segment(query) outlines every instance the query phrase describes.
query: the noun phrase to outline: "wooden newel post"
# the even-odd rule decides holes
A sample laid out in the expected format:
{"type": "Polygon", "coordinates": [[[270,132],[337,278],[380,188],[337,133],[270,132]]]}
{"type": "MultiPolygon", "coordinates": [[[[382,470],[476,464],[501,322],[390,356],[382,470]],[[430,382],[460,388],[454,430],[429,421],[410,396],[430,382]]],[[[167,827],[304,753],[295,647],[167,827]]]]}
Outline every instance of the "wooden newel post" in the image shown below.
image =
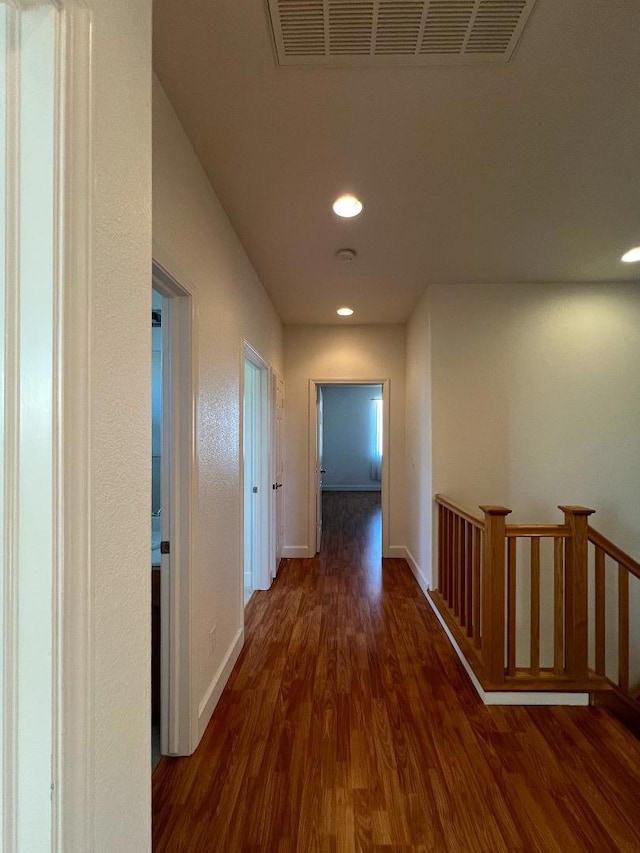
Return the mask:
{"type": "Polygon", "coordinates": [[[578,506],[558,506],[565,516],[565,523],[571,532],[565,543],[565,671],[567,676],[574,680],[586,681],[588,677],[588,518],[595,510],[578,506]]]}
{"type": "Polygon", "coordinates": [[[505,672],[505,518],[512,510],[499,506],[480,506],[485,516],[484,543],[484,560],[482,602],[482,659],[486,677],[493,684],[504,683],[505,672]]]}

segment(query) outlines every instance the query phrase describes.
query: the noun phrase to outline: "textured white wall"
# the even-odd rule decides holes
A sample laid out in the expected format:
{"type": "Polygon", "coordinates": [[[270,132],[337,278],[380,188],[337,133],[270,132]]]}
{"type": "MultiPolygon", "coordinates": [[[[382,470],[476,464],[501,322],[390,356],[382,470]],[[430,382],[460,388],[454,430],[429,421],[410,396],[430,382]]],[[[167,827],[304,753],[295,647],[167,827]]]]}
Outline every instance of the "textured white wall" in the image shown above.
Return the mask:
{"type": "Polygon", "coordinates": [[[372,398],[382,396],[382,386],[354,386],[336,385],[323,388],[323,463],[326,473],[323,477],[323,487],[327,489],[344,487],[380,490],[380,480],[372,480],[372,463],[374,459],[376,435],[376,417],[372,398]]]}
{"type": "Polygon", "coordinates": [[[558,503],[591,505],[597,512],[592,523],[624,548],[640,554],[640,491],[637,487],[640,465],[640,293],[637,285],[518,286],[437,287],[430,290],[433,380],[434,491],[442,491],[471,505],[481,502],[506,504],[514,510],[510,520],[540,522],[558,520],[558,503]]]}
{"type": "MultiPolygon", "coordinates": [[[[205,174],[157,78],[153,90],[153,228],[154,258],[193,295],[196,311],[195,333],[199,384],[196,413],[198,498],[194,505],[193,522],[195,553],[192,625],[194,654],[196,658],[198,703],[204,701],[214,688],[214,679],[242,627],[242,593],[240,443],[240,397],[243,338],[247,340],[271,366],[282,373],[282,326],[205,174]],[[217,641],[213,655],[209,653],[209,630],[216,625],[217,641]]],[[[207,718],[212,709],[209,705],[202,713],[207,718]]]]}
{"type": "Polygon", "coordinates": [[[421,576],[423,584],[432,584],[432,526],[433,504],[431,443],[431,338],[429,308],[429,294],[427,290],[414,310],[407,326],[406,361],[406,395],[407,520],[407,530],[406,543],[410,559],[421,576]]]}
{"type": "Polygon", "coordinates": [[[150,502],[150,384],[151,338],[150,326],[151,194],[151,0],[88,0],[93,26],[93,125],[92,278],[89,291],[92,306],[90,366],[93,566],[93,601],[95,713],[92,728],[94,753],[92,757],[95,853],[150,850],[150,605],[149,530],[150,502]]]}
{"type": "Polygon", "coordinates": [[[309,463],[309,400],[309,380],[390,380],[390,477],[389,506],[390,540],[386,546],[404,550],[406,497],[405,480],[405,328],[398,325],[381,326],[285,326],[285,373],[286,393],[285,430],[285,546],[289,549],[304,549],[315,552],[315,543],[309,542],[309,463]]]}

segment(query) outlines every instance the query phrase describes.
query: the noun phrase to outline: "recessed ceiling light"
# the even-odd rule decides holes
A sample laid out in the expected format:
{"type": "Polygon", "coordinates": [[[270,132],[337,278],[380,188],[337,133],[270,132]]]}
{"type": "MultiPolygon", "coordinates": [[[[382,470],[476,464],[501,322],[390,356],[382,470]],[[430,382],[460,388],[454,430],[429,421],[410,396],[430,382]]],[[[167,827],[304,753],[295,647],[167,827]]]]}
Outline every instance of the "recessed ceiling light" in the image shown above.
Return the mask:
{"type": "Polygon", "coordinates": [[[341,316],[349,316],[353,314],[354,313],[353,309],[350,308],[345,306],[338,309],[337,310],[337,314],[341,316]]]}
{"type": "Polygon", "coordinates": [[[640,261],[640,247],[635,247],[626,252],[621,258],[622,261],[626,263],[631,263],[640,261]]]}
{"type": "Polygon", "coordinates": [[[345,195],[338,198],[333,205],[333,209],[336,214],[344,218],[350,218],[356,216],[362,211],[363,205],[357,198],[351,195],[345,195]]]}

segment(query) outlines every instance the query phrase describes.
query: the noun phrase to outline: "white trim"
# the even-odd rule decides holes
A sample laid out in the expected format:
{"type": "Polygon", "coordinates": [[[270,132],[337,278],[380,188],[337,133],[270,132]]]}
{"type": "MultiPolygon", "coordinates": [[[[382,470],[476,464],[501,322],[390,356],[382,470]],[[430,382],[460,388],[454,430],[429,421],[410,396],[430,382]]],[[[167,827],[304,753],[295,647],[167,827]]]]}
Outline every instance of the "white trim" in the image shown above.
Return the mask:
{"type": "Polygon", "coordinates": [[[10,281],[6,301],[6,386],[2,395],[6,425],[3,477],[9,492],[3,506],[4,657],[6,727],[2,734],[3,773],[2,846],[8,852],[30,848],[66,851],[93,850],[92,748],[93,687],[91,605],[91,528],[89,445],[89,398],[90,342],[89,332],[91,156],[91,77],[90,16],[81,2],[4,5],[12,42],[7,77],[7,134],[5,206],[5,274],[10,281]],[[32,76],[39,63],[49,85],[47,108],[39,97],[42,82],[32,76]],[[35,147],[41,152],[46,174],[25,166],[35,147]],[[44,132],[33,124],[33,115],[46,119],[48,108],[51,125],[44,132]],[[35,257],[27,253],[29,239],[39,241],[43,250],[35,257]],[[31,227],[40,227],[38,234],[24,235],[31,227]],[[33,719],[32,705],[37,706],[38,722],[33,719]]]}
{"type": "MultiPolygon", "coordinates": [[[[316,530],[316,460],[317,416],[317,386],[325,386],[354,385],[359,386],[376,385],[382,387],[383,412],[383,453],[380,484],[382,513],[382,557],[394,557],[394,550],[400,546],[390,546],[390,429],[391,383],[389,378],[380,378],[371,377],[364,379],[327,379],[309,378],[308,422],[308,544],[304,546],[308,556],[315,556],[316,530]]],[[[283,555],[290,550],[290,547],[283,549],[283,555]]]]}
{"type": "Polygon", "coordinates": [[[411,551],[405,547],[405,557],[425,597],[428,597],[429,586],[429,582],[421,570],[411,551]]]}
{"type": "Polygon", "coordinates": [[[2,709],[2,747],[0,758],[2,765],[2,801],[0,805],[2,828],[0,847],[6,853],[15,853],[17,846],[16,808],[17,710],[17,569],[15,553],[18,515],[17,497],[19,440],[18,403],[19,369],[17,331],[19,327],[18,291],[19,285],[18,237],[19,208],[18,163],[20,143],[17,110],[10,107],[19,103],[19,81],[17,65],[18,47],[18,10],[6,5],[6,67],[0,70],[6,82],[5,144],[5,184],[4,213],[6,220],[4,231],[5,242],[2,296],[5,311],[3,332],[4,342],[4,378],[2,422],[4,444],[3,477],[2,560],[0,578],[3,584],[3,629],[2,660],[3,680],[2,709]]]}
{"type": "Polygon", "coordinates": [[[282,553],[282,559],[300,559],[313,558],[315,555],[315,548],[312,549],[307,546],[299,545],[293,546],[283,546],[282,553]],[[314,553],[310,553],[313,549],[314,553]]]}
{"type": "Polygon", "coordinates": [[[198,713],[198,742],[202,738],[229,678],[242,649],[244,644],[244,630],[242,626],[238,631],[222,663],[213,678],[199,706],[198,713]]]}
{"type": "Polygon", "coordinates": [[[194,314],[195,306],[191,292],[154,259],[152,270],[152,285],[167,301],[167,309],[163,316],[163,369],[168,368],[168,375],[163,376],[163,418],[169,426],[168,435],[163,435],[163,450],[166,444],[170,451],[163,454],[163,477],[170,505],[163,521],[163,534],[171,543],[171,555],[163,560],[161,575],[162,660],[161,665],[161,750],[163,754],[190,755],[198,743],[197,702],[194,697],[195,684],[192,635],[193,607],[194,526],[192,508],[197,505],[195,474],[197,470],[196,453],[196,402],[197,376],[195,370],[194,314]]]}
{"type": "Polygon", "coordinates": [[[478,680],[441,615],[429,595],[425,593],[425,597],[450,641],[453,648],[461,662],[479,696],[485,705],[534,706],[576,706],[583,707],[589,704],[589,693],[517,691],[485,691],[478,680]]]}
{"type": "Polygon", "coordinates": [[[58,444],[61,461],[59,492],[62,522],[58,545],[61,574],[57,600],[59,657],[57,680],[61,719],[58,729],[58,765],[54,770],[54,820],[57,816],[57,833],[53,846],[60,851],[93,851],[94,800],[93,795],[94,758],[93,735],[94,700],[93,581],[91,572],[93,564],[90,445],[91,305],[91,247],[92,141],[91,137],[92,89],[91,14],[81,2],[64,4],[60,20],[60,42],[64,63],[61,70],[64,83],[59,132],[64,168],[61,198],[61,268],[62,296],[59,307],[63,332],[61,351],[62,390],[61,433],[58,444]]]}

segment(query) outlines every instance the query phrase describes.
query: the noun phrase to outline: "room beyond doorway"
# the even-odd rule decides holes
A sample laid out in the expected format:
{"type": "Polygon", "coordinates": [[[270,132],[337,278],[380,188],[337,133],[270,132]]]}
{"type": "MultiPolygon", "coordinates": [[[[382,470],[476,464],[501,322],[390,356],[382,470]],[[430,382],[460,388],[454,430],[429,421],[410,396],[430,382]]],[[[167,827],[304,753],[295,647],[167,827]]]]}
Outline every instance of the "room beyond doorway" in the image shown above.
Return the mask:
{"type": "Polygon", "coordinates": [[[310,380],[310,447],[315,449],[311,458],[309,508],[309,540],[315,543],[316,554],[322,549],[323,494],[331,492],[377,494],[380,511],[379,525],[381,537],[380,556],[390,556],[384,552],[389,542],[388,518],[389,472],[389,414],[388,410],[389,380],[373,379],[357,381],[310,380]]]}

